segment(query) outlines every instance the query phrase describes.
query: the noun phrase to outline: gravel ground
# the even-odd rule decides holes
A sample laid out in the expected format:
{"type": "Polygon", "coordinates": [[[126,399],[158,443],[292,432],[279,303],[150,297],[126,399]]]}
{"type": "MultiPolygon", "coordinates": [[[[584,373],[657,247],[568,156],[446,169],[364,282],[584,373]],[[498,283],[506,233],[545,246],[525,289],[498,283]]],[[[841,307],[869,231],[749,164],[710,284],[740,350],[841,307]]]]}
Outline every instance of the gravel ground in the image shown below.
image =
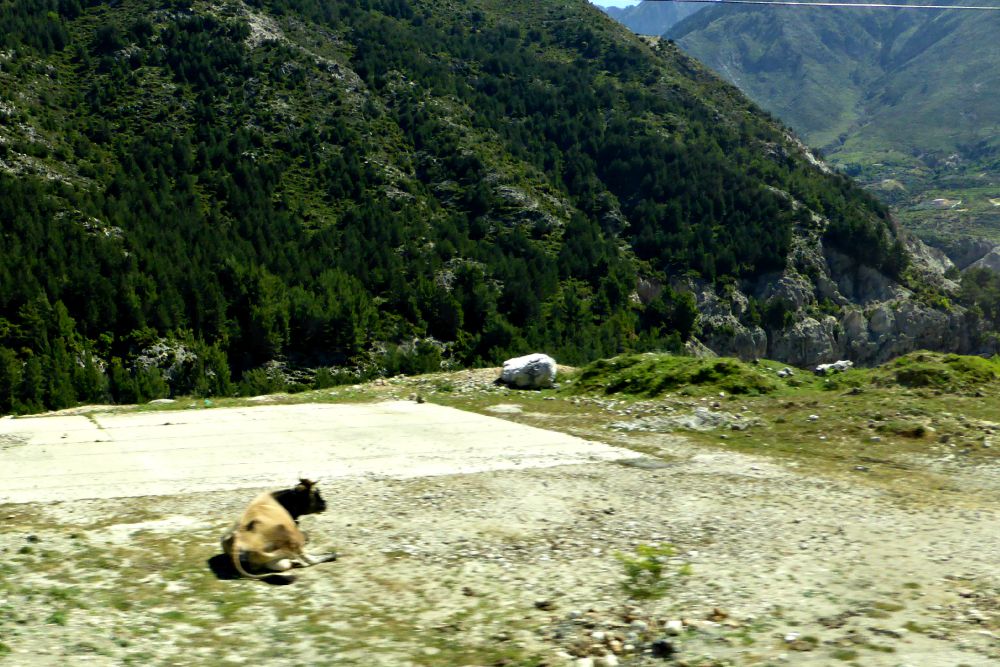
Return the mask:
{"type": "MultiPolygon", "coordinates": [[[[0,665],[92,664],[208,665],[250,662],[271,665],[754,665],[975,666],[1000,665],[1000,538],[995,468],[965,469],[960,483],[921,494],[873,487],[847,475],[816,475],[792,463],[690,445],[678,435],[642,435],[643,458],[523,470],[504,470],[414,478],[338,478],[322,483],[329,511],[301,519],[316,552],[336,548],[340,560],[302,571],[289,587],[227,578],[225,568],[212,568],[220,536],[257,489],[0,506],[0,665]],[[660,577],[628,579],[627,564],[663,569],[660,577]],[[674,554],[644,560],[642,546],[670,543],[674,554]]],[[[505,395],[496,414],[517,414],[516,401],[505,395]]]]}

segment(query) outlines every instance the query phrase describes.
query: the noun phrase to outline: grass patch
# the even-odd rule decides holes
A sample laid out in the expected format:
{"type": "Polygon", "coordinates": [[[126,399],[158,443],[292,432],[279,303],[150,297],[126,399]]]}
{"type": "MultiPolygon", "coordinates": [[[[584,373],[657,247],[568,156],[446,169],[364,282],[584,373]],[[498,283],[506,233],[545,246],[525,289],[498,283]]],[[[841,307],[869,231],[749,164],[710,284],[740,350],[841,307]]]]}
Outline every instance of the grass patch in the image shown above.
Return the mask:
{"type": "Polygon", "coordinates": [[[854,660],[859,656],[859,652],[853,649],[843,648],[835,649],[830,656],[837,660],[846,661],[854,660]]]}
{"type": "Polygon", "coordinates": [[[866,648],[873,651],[883,653],[896,653],[896,649],[894,646],[874,644],[869,643],[864,645],[866,648]]]}
{"type": "MultiPolygon", "coordinates": [[[[725,427],[683,433],[692,444],[769,456],[808,465],[812,472],[852,477],[850,481],[889,489],[912,500],[926,499],[948,485],[948,472],[935,464],[942,453],[954,451],[953,465],[997,460],[1000,448],[982,447],[983,435],[1000,421],[994,402],[986,399],[1000,395],[1000,379],[960,391],[903,386],[895,381],[895,361],[878,368],[854,368],[824,377],[794,368],[792,376],[778,377],[785,365],[765,359],[753,364],[721,359],[696,359],[665,354],[639,354],[598,361],[580,370],[562,373],[559,389],[517,394],[524,412],[501,418],[602,441],[660,457],[662,435],[654,429],[608,429],[609,421],[647,418],[651,423],[693,413],[698,406],[737,414],[754,425],[738,431],[725,427]],[[768,393],[735,393],[722,376],[760,380],[768,393]]],[[[424,394],[429,401],[494,416],[487,408],[506,399],[487,391],[424,394]]],[[[963,382],[991,377],[976,370],[995,362],[981,358],[919,352],[908,356],[914,360],[939,360],[945,365],[959,370],[963,382]]],[[[402,392],[431,380],[418,378],[400,379],[397,391],[402,392]]]]}
{"type": "Polygon", "coordinates": [[[929,432],[928,427],[923,423],[904,420],[892,420],[878,425],[875,430],[880,433],[897,435],[905,438],[920,439],[926,436],[929,432]]]}
{"type": "Polygon", "coordinates": [[[755,366],[730,358],[705,359],[649,353],[636,355],[625,355],[594,362],[581,371],[569,388],[572,393],[626,394],[632,396],[654,398],[669,392],[681,390],[690,395],[724,392],[735,395],[757,395],[773,393],[781,387],[776,378],[769,377],[767,366],[755,366]]]}
{"type": "Polygon", "coordinates": [[[912,353],[896,359],[883,366],[876,375],[876,383],[883,386],[894,385],[911,388],[927,388],[950,392],[969,392],[1000,381],[1000,357],[995,356],[988,359],[976,356],[937,353],[921,351],[912,353]]]}
{"type": "Polygon", "coordinates": [[[68,619],[68,612],[65,610],[56,610],[51,615],[46,618],[46,623],[61,626],[66,626],[68,619]]]}

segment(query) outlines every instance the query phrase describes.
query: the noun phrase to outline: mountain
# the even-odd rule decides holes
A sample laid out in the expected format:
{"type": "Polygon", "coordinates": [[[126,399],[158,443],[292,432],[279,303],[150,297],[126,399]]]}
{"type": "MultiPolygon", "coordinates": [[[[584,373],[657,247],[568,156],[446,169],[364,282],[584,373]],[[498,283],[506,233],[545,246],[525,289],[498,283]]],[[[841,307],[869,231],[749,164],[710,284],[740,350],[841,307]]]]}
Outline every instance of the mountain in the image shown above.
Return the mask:
{"type": "Polygon", "coordinates": [[[1000,109],[993,94],[1000,84],[1000,12],[940,11],[905,11],[713,6],[673,27],[666,35],[743,90],[755,101],[793,127],[808,144],[821,148],[827,159],[863,181],[900,209],[902,218],[930,234],[961,226],[964,232],[979,230],[1000,240],[1000,208],[991,201],[1000,195],[1000,109]]]}
{"type": "Polygon", "coordinates": [[[720,350],[808,363],[848,354],[859,361],[877,361],[917,345],[953,349],[972,344],[960,334],[962,309],[941,310],[939,293],[882,204],[821,163],[746,98],[667,42],[652,44],[630,34],[584,0],[555,2],[475,0],[459,4],[408,0],[122,0],[114,4],[73,0],[23,0],[0,4],[0,413],[65,407],[77,401],[133,401],[169,395],[248,394],[453,366],[495,364],[506,357],[542,348],[564,363],[577,363],[627,350],[676,349],[698,337],[720,350]]]}
{"type": "Polygon", "coordinates": [[[634,32],[641,35],[660,36],[678,22],[702,9],[705,5],[694,3],[686,3],[655,1],[644,1],[637,4],[622,8],[614,7],[603,7],[604,11],[610,16],[627,27],[634,32]]]}

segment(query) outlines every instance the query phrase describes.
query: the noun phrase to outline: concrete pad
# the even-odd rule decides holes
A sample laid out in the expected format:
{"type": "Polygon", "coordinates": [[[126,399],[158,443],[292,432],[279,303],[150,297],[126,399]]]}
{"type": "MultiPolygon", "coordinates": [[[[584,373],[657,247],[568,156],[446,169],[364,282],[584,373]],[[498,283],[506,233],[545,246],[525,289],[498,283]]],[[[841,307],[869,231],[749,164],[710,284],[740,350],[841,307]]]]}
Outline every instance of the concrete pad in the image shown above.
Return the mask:
{"type": "Polygon", "coordinates": [[[172,494],[237,488],[286,486],[301,476],[319,479],[359,476],[414,477],[575,464],[639,457],[636,453],[563,434],[427,403],[397,401],[366,404],[311,404],[8,419],[0,420],[0,501],[13,503],[172,494]]]}

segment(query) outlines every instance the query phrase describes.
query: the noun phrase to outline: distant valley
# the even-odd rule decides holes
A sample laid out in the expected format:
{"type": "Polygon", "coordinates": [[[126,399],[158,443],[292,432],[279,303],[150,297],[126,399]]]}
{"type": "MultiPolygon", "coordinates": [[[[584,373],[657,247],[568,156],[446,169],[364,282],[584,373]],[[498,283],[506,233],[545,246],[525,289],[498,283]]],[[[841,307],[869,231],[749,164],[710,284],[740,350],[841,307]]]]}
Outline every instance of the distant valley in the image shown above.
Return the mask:
{"type": "Polygon", "coordinates": [[[637,17],[660,15],[681,4],[648,2],[611,14],[641,34],[663,34],[746,92],[753,100],[794,128],[807,144],[821,149],[826,159],[866,185],[894,206],[900,219],[923,236],[949,247],[956,237],[975,236],[1000,241],[1000,109],[994,94],[1000,85],[1000,12],[856,10],[771,7],[711,6],[669,26],[661,33],[649,32],[658,26],[652,19],[637,22],[637,17]]]}
{"type": "Polygon", "coordinates": [[[957,235],[978,235],[1000,241],[1000,208],[994,202],[1000,191],[1000,112],[995,92],[1000,86],[1000,12],[849,10],[825,10],[712,6],[667,31],[667,36],[747,92],[756,101],[794,127],[809,144],[821,148],[828,159],[896,205],[902,219],[926,237],[945,241],[957,235]]]}

